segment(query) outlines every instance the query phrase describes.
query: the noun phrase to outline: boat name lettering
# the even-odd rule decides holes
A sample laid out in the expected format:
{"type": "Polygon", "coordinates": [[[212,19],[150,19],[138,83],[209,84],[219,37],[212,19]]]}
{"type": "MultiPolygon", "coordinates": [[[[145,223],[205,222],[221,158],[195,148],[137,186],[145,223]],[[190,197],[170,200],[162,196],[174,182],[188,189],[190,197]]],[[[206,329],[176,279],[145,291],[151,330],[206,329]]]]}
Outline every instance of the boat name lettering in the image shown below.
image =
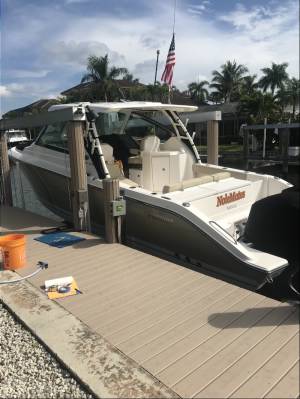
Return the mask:
{"type": "Polygon", "coordinates": [[[228,194],[218,196],[217,199],[217,207],[245,198],[245,191],[241,191],[235,192],[235,191],[228,194]]]}

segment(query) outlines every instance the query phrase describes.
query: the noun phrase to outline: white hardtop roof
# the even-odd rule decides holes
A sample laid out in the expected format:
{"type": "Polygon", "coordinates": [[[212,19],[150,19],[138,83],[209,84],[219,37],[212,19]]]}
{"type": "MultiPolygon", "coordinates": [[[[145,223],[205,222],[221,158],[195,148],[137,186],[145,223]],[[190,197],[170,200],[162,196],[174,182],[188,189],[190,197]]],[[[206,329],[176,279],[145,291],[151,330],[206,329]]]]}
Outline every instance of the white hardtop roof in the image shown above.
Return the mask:
{"type": "Polygon", "coordinates": [[[88,102],[76,103],[64,104],[54,105],[49,108],[49,111],[51,111],[73,107],[84,106],[88,106],[94,111],[98,113],[101,112],[105,113],[122,111],[123,110],[147,110],[151,111],[160,110],[167,110],[179,112],[193,112],[197,110],[197,106],[192,106],[169,104],[165,104],[158,102],[130,101],[132,102],[106,102],[92,103],[88,102]]]}

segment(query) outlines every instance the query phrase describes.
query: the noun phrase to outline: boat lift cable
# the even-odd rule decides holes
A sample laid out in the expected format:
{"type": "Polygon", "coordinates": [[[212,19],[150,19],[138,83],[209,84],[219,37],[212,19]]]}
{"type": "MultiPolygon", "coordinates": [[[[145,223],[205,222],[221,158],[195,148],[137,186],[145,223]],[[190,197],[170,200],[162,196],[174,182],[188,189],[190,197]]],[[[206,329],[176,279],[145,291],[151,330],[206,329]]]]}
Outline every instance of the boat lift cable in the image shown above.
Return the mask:
{"type": "Polygon", "coordinates": [[[9,284],[19,283],[20,282],[28,279],[34,276],[40,272],[40,271],[48,268],[48,263],[40,261],[37,264],[38,268],[36,271],[28,275],[17,279],[11,280],[0,281],[0,285],[9,284]]]}

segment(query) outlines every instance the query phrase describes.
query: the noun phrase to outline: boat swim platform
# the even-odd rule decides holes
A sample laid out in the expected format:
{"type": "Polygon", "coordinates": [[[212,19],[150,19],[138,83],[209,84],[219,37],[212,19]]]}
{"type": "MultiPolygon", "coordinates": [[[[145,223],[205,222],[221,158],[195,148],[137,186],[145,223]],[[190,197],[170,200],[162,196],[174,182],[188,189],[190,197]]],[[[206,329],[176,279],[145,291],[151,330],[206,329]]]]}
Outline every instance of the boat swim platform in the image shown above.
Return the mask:
{"type": "MultiPolygon", "coordinates": [[[[40,233],[41,229],[56,226],[56,222],[20,209],[3,207],[0,209],[1,233],[20,232],[27,234],[27,258],[29,266],[18,271],[22,277],[35,270],[37,262],[41,260],[49,263],[49,268],[29,280],[26,285],[35,291],[43,303],[38,311],[39,317],[34,328],[29,326],[38,337],[43,320],[49,318],[47,307],[54,307],[82,322],[86,330],[76,348],[82,346],[87,368],[92,364],[89,357],[94,351],[84,350],[85,341],[93,334],[100,338],[99,345],[106,345],[104,352],[114,350],[114,356],[110,356],[109,370],[114,370],[114,362],[122,365],[117,374],[120,384],[125,383],[126,389],[102,391],[105,397],[138,397],[257,398],[299,398],[299,307],[279,302],[160,258],[120,244],[107,244],[103,239],[87,233],[71,233],[87,239],[71,246],[59,249],[34,240],[40,233]],[[54,301],[48,299],[41,288],[46,280],[70,275],[74,277],[82,294],[54,301]],[[128,378],[123,381],[124,372],[128,378]],[[144,384],[140,382],[144,379],[148,381],[144,384]]],[[[49,347],[58,343],[64,346],[64,333],[58,322],[51,334],[41,333],[40,338],[49,347]],[[57,331],[56,341],[53,336],[56,327],[57,331]]],[[[0,288],[0,298],[8,298],[8,307],[22,306],[14,298],[14,289],[12,284],[9,288],[0,288]]],[[[22,313],[27,315],[28,325],[32,319],[30,307],[26,306],[26,289],[24,305],[18,315],[22,320],[22,313]]],[[[75,370],[78,376],[92,389],[92,384],[75,370]]],[[[105,374],[99,373],[93,376],[101,382],[105,374]]],[[[57,355],[63,362],[67,363],[58,350],[57,355]]],[[[78,366],[75,361],[69,368],[78,366]]]]}

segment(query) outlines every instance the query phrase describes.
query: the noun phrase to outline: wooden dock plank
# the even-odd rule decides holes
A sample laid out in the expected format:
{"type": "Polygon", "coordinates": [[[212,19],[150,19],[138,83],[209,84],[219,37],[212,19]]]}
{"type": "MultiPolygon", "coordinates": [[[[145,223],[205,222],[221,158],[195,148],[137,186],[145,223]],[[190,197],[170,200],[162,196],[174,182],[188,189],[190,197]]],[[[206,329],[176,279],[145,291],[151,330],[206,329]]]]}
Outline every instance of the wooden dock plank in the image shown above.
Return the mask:
{"type": "Polygon", "coordinates": [[[255,311],[251,312],[256,323],[260,321],[260,328],[256,330],[255,335],[251,329],[251,323],[247,330],[216,354],[215,353],[193,372],[174,386],[176,392],[180,392],[183,396],[208,398],[227,397],[248,373],[256,370],[257,365],[261,364],[272,355],[278,346],[285,344],[288,339],[296,334],[299,326],[296,324],[297,318],[294,311],[291,315],[284,306],[270,311],[266,310],[265,316],[257,320],[257,313],[255,311]]]}
{"type": "Polygon", "coordinates": [[[56,301],[94,330],[105,337],[124,353],[183,397],[247,397],[247,392],[254,392],[256,397],[295,397],[299,395],[299,374],[297,361],[299,353],[299,316],[295,307],[267,298],[173,263],[119,244],[106,244],[103,239],[86,233],[71,233],[87,239],[64,249],[57,249],[34,240],[43,228],[55,227],[58,223],[19,209],[0,208],[1,232],[25,231],[27,235],[27,258],[30,266],[19,271],[22,276],[35,270],[37,260],[49,261],[49,269],[40,273],[29,281],[39,289],[46,279],[71,275],[75,278],[83,294],[56,301]]]}
{"type": "Polygon", "coordinates": [[[300,390],[299,388],[300,374],[300,366],[299,361],[294,364],[284,376],[265,394],[264,398],[272,398],[276,399],[281,398],[299,398],[299,394],[300,390]]]}
{"type": "Polygon", "coordinates": [[[291,364],[296,364],[299,360],[299,336],[296,334],[284,345],[278,349],[278,351],[265,363],[260,365],[260,368],[256,371],[254,375],[248,375],[246,379],[241,382],[241,388],[235,388],[235,391],[230,394],[230,398],[249,398],[249,391],[254,398],[264,398],[266,394],[274,384],[282,378],[289,370],[291,364]]]}
{"type": "MultiPolygon", "coordinates": [[[[186,336],[179,335],[175,343],[167,346],[167,348],[151,357],[142,364],[147,368],[162,378],[169,378],[171,384],[175,382],[194,368],[198,366],[199,362],[203,355],[201,345],[206,341],[221,332],[223,326],[225,327],[229,325],[242,314],[250,308],[257,305],[265,299],[247,293],[230,308],[232,311],[229,317],[223,319],[222,315],[217,318],[223,320],[223,323],[217,326],[207,322],[210,315],[204,315],[205,323],[200,324],[199,328],[194,330],[192,333],[186,336]],[[236,317],[234,314],[236,312],[236,317]]],[[[168,344],[168,337],[166,337],[165,344],[168,344]]],[[[219,341],[217,336],[217,344],[219,341]]]]}

